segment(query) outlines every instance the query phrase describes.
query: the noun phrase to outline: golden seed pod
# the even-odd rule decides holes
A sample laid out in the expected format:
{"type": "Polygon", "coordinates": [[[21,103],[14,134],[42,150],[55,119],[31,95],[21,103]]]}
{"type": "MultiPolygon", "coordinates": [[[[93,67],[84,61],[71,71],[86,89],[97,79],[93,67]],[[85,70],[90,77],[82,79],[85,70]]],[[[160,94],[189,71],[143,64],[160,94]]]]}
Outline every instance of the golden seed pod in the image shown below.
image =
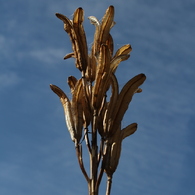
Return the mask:
{"type": "Polygon", "coordinates": [[[111,134],[112,135],[120,125],[120,124],[127,109],[131,101],[133,96],[137,90],[140,85],[145,81],[146,77],[144,74],[139,74],[128,81],[122,89],[118,97],[113,111],[111,117],[110,115],[111,124],[108,130],[111,134]]]}
{"type": "Polygon", "coordinates": [[[73,116],[71,106],[71,104],[68,98],[64,92],[58,87],[56,86],[51,84],[50,87],[54,93],[56,93],[59,97],[61,102],[64,109],[65,119],[67,127],[71,137],[71,138],[74,143],[77,136],[76,135],[75,125],[74,123],[73,116]]]}
{"type": "Polygon", "coordinates": [[[77,82],[73,91],[71,105],[73,118],[76,134],[77,141],[79,142],[82,136],[83,122],[83,117],[82,100],[83,96],[82,87],[82,81],[80,78],[77,82]]]}
{"type": "Polygon", "coordinates": [[[109,130],[111,129],[110,126],[112,126],[113,122],[112,118],[111,117],[113,114],[115,106],[118,100],[118,96],[119,92],[118,82],[116,76],[112,73],[110,78],[111,90],[111,95],[110,100],[107,105],[106,111],[103,117],[103,121],[104,133],[105,137],[108,137],[110,135],[109,130]]]}
{"type": "Polygon", "coordinates": [[[92,93],[92,104],[94,108],[94,109],[99,110],[102,102],[103,100],[103,98],[106,94],[106,90],[107,92],[109,84],[110,66],[109,68],[110,62],[109,50],[107,46],[108,45],[102,45],[100,51],[100,55],[98,60],[98,64],[96,73],[95,82],[92,93]]]}
{"type": "Polygon", "coordinates": [[[120,126],[112,137],[108,139],[107,143],[108,147],[105,149],[107,149],[106,154],[108,158],[107,161],[105,168],[105,171],[109,176],[113,174],[115,171],[118,165],[120,157],[122,145],[122,140],[127,137],[133,134],[137,129],[137,124],[135,123],[133,123],[129,125],[128,126],[121,130],[120,128],[120,126]]]}
{"type": "Polygon", "coordinates": [[[67,81],[71,91],[71,94],[73,94],[77,81],[77,79],[73,76],[69,76],[68,79],[68,81],[67,81]]]}
{"type": "Polygon", "coordinates": [[[82,24],[84,20],[84,12],[82,8],[78,8],[74,13],[73,18],[73,27],[75,35],[76,41],[76,59],[78,64],[77,65],[80,71],[84,71],[85,72],[88,65],[88,50],[85,33],[84,29],[82,24]]]}
{"type": "Polygon", "coordinates": [[[82,8],[79,8],[75,10],[73,17],[73,21],[70,20],[65,16],[61,14],[57,13],[56,12],[56,16],[64,22],[64,29],[69,35],[72,45],[73,53],[67,55],[63,58],[66,59],[71,57],[75,57],[76,61],[76,67],[81,71],[85,72],[88,64],[88,51],[85,33],[84,29],[82,24],[84,20],[84,12],[82,8]]]}
{"type": "Polygon", "coordinates": [[[100,27],[99,38],[97,42],[99,42],[99,44],[97,50],[99,51],[100,48],[102,44],[106,44],[107,39],[108,40],[110,32],[111,27],[113,26],[114,12],[114,8],[113,6],[109,6],[109,7],[106,11],[105,15],[103,17],[100,27]]]}

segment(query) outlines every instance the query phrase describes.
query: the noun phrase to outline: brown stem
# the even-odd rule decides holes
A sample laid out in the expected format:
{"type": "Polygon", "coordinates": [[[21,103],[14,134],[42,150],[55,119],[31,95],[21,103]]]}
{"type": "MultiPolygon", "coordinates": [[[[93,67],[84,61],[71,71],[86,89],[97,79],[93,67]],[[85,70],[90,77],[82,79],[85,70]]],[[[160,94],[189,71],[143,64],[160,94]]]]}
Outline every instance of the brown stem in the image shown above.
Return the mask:
{"type": "Polygon", "coordinates": [[[89,179],[90,180],[85,169],[82,158],[82,145],[78,144],[76,144],[75,150],[76,148],[76,153],[80,168],[87,182],[89,183],[89,179]]]}
{"type": "Polygon", "coordinates": [[[97,173],[97,167],[98,169],[97,164],[97,130],[96,125],[97,117],[97,113],[95,109],[94,111],[92,127],[92,139],[91,146],[90,163],[90,175],[91,179],[90,188],[90,195],[98,195],[97,188],[96,190],[97,173]]]}
{"type": "Polygon", "coordinates": [[[97,180],[96,185],[95,189],[96,187],[96,191],[98,191],[101,180],[104,172],[104,168],[102,166],[99,173],[97,180]]]}
{"type": "Polygon", "coordinates": [[[112,175],[108,176],[107,177],[107,184],[106,195],[110,195],[112,183],[112,175]]]}
{"type": "Polygon", "coordinates": [[[105,165],[104,167],[105,162],[104,158],[101,157],[103,156],[104,142],[104,141],[105,140],[101,139],[100,148],[97,160],[97,167],[99,167],[99,164],[101,160],[102,159],[102,162],[100,170],[97,178],[96,187],[97,191],[99,188],[99,187],[104,171],[104,169],[105,165]]]}

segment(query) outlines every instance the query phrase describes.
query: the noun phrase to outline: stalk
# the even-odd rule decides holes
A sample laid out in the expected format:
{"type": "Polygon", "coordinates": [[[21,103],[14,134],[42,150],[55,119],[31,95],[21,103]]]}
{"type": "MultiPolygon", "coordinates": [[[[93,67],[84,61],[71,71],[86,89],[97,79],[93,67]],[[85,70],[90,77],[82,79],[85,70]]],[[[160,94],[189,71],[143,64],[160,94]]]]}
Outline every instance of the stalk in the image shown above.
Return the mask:
{"type": "Polygon", "coordinates": [[[110,195],[111,191],[112,181],[112,176],[108,176],[107,178],[107,182],[106,195],[110,195]]]}
{"type": "Polygon", "coordinates": [[[97,146],[98,148],[97,143],[97,133],[96,124],[97,116],[97,112],[98,111],[94,110],[93,118],[92,131],[92,135],[91,150],[90,165],[90,169],[91,185],[91,194],[89,195],[98,195],[97,192],[96,188],[97,174],[97,146]]]}

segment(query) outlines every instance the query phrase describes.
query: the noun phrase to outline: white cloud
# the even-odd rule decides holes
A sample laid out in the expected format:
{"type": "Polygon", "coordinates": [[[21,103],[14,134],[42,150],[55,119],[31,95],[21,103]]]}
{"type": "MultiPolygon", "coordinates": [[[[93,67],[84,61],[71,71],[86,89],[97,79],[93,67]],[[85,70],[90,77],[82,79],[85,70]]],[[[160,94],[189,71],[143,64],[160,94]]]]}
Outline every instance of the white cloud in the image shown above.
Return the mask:
{"type": "Polygon", "coordinates": [[[54,63],[56,59],[63,59],[63,55],[64,57],[66,53],[65,54],[65,49],[59,49],[51,48],[47,48],[45,49],[40,49],[29,51],[30,52],[26,55],[28,55],[36,60],[46,63],[47,65],[49,64],[51,64],[56,65],[52,63],[54,63]]]}

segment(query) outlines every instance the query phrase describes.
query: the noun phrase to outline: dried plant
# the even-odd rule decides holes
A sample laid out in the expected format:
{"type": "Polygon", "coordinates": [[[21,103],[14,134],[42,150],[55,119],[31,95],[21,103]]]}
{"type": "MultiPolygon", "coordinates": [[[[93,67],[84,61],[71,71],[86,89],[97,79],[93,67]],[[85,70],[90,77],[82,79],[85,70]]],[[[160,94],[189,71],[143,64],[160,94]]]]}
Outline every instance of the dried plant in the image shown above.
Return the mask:
{"type": "Polygon", "coordinates": [[[51,88],[59,97],[65,112],[65,119],[70,136],[75,145],[76,153],[81,170],[87,182],[90,195],[98,195],[98,190],[104,171],[107,176],[107,184],[106,195],[109,195],[111,190],[112,177],[117,167],[120,157],[122,140],[135,132],[137,128],[137,124],[133,123],[122,129],[121,128],[121,122],[134,94],[143,91],[138,87],[145,81],[146,77],[144,74],[139,74],[128,81],[124,86],[120,92],[115,72],[120,62],[129,59],[131,50],[131,45],[127,44],[118,49],[113,55],[113,39],[110,33],[110,29],[114,26],[114,7],[110,6],[106,11],[101,22],[94,16],[88,17],[90,21],[95,27],[94,41],[89,54],[88,49],[85,32],[83,26],[84,16],[84,12],[82,8],[78,8],[74,13],[72,21],[62,14],[57,13],[56,15],[64,24],[64,29],[68,34],[72,43],[73,52],[66,55],[64,59],[74,57],[76,66],[81,73],[81,78],[77,80],[74,76],[68,77],[68,83],[72,96],[71,101],[67,96],[60,88],[54,85],[50,85],[51,88]],[[82,151],[83,143],[85,143],[89,154],[90,165],[89,174],[84,165],[82,151]],[[110,97],[107,97],[108,91],[110,91],[110,97]]]}

